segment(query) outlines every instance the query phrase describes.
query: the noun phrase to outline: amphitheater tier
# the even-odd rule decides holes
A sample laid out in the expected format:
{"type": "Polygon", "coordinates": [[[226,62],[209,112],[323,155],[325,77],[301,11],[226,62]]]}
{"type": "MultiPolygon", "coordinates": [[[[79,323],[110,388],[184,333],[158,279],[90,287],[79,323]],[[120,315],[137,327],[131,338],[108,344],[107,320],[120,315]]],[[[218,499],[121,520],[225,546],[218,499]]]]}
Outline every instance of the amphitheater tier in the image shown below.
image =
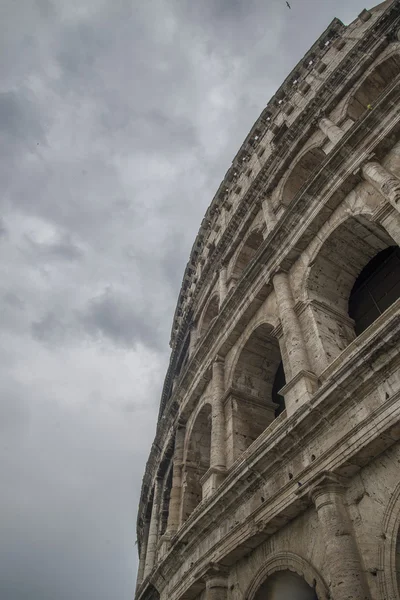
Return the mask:
{"type": "Polygon", "coordinates": [[[241,599],[298,600],[398,600],[400,493],[400,375],[400,32],[400,0],[389,0],[363,12],[347,27],[335,19],[281,85],[261,114],[234,159],[204,217],[187,265],[173,321],[170,362],[162,394],[157,430],[143,480],[137,525],[139,560],[136,600],[237,600],[241,599]]]}

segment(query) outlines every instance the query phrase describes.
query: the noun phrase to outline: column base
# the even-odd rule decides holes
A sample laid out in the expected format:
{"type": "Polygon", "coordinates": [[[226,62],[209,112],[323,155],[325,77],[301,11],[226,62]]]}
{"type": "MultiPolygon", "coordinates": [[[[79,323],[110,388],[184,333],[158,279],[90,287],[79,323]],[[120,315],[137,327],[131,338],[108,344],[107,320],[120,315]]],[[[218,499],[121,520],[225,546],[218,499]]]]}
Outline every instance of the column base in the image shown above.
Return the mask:
{"type": "Polygon", "coordinates": [[[226,469],[218,467],[210,467],[200,480],[202,487],[202,500],[206,499],[212,495],[223,481],[226,475],[226,469]]]}
{"type": "Polygon", "coordinates": [[[285,399],[285,404],[288,418],[290,416],[303,405],[310,400],[318,388],[318,378],[314,373],[302,370],[289,381],[279,392],[279,394],[283,395],[285,399]]]}

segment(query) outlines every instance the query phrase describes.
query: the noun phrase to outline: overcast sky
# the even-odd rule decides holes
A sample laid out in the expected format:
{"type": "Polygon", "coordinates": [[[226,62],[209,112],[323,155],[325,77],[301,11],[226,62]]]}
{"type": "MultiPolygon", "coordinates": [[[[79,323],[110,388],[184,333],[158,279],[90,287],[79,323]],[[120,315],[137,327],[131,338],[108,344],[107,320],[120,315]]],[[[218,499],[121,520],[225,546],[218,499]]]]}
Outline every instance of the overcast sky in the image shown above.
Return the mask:
{"type": "Polygon", "coordinates": [[[0,600],[132,600],[136,570],[135,522],[142,475],[155,428],[160,393],[168,361],[171,322],[184,268],[203,214],[246,134],[277,87],[335,15],[348,23],[364,8],[364,0],[291,0],[292,10],[281,0],[1,0],[0,5],[0,170],[1,181],[0,342],[0,600]]]}

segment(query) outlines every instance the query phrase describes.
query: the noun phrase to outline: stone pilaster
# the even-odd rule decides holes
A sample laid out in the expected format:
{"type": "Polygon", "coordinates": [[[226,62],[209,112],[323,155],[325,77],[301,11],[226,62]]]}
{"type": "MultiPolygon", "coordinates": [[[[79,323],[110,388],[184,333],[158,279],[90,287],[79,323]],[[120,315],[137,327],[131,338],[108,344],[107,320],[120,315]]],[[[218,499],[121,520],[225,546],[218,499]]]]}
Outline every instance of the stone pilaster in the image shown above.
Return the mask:
{"type": "Polygon", "coordinates": [[[369,182],[396,210],[400,212],[400,180],[377,161],[372,161],[364,164],[361,169],[361,172],[365,180],[369,182]]]}
{"type": "Polygon", "coordinates": [[[320,477],[310,489],[310,494],[317,511],[326,552],[326,567],[329,573],[332,600],[370,600],[371,598],[355,538],[351,520],[344,502],[344,496],[345,488],[342,482],[332,474],[326,473],[320,477]]]}
{"type": "Polygon", "coordinates": [[[190,331],[189,350],[189,356],[192,356],[193,353],[196,345],[197,339],[197,334],[198,334],[196,326],[193,323],[190,327],[190,331]]]}
{"type": "Polygon", "coordinates": [[[151,572],[154,566],[155,562],[157,548],[159,523],[160,503],[162,487],[162,482],[160,479],[156,479],[154,489],[153,504],[149,529],[148,540],[144,573],[144,578],[146,578],[151,572]]]}
{"type": "Polygon", "coordinates": [[[345,132],[328,118],[324,117],[318,123],[319,127],[323,133],[327,136],[330,141],[334,144],[338,143],[343,136],[345,132]]]}
{"type": "Polygon", "coordinates": [[[200,574],[200,578],[205,584],[205,600],[227,600],[228,592],[228,569],[216,563],[209,563],[204,572],[200,574]]]}
{"type": "Polygon", "coordinates": [[[226,465],[224,441],[225,441],[225,429],[224,406],[223,402],[224,394],[224,360],[218,356],[213,363],[213,391],[212,414],[211,446],[210,461],[210,467],[224,469],[226,465]]]}
{"type": "Polygon", "coordinates": [[[173,460],[173,465],[172,486],[170,495],[168,519],[167,523],[166,536],[172,537],[176,532],[180,524],[181,503],[182,493],[182,481],[183,459],[184,446],[185,428],[181,426],[178,426],[175,436],[175,444],[173,460]]]}
{"type": "Polygon", "coordinates": [[[202,479],[203,493],[203,497],[205,498],[212,494],[224,478],[226,470],[226,462],[225,439],[226,435],[225,426],[224,393],[224,360],[217,356],[213,364],[213,384],[211,436],[210,461],[210,467],[202,479]]]}
{"type": "Polygon", "coordinates": [[[277,222],[277,218],[274,211],[272,206],[271,199],[268,197],[262,201],[262,207],[265,224],[265,227],[263,231],[263,235],[264,239],[265,239],[272,229],[273,229],[277,222]]]}
{"type": "Polygon", "coordinates": [[[227,600],[228,587],[227,580],[224,576],[219,576],[215,575],[207,578],[206,583],[206,589],[205,600],[227,600]]]}
{"type": "Polygon", "coordinates": [[[144,525],[142,542],[141,545],[140,550],[139,563],[137,576],[137,580],[136,589],[140,586],[144,578],[145,566],[146,556],[147,552],[148,540],[149,533],[150,521],[146,520],[144,525]]]}
{"type": "Polygon", "coordinates": [[[308,401],[316,389],[317,378],[310,370],[309,361],[303,336],[297,314],[294,309],[294,303],[288,275],[283,272],[279,272],[273,278],[273,282],[279,314],[282,326],[283,334],[292,378],[281,391],[285,398],[285,403],[288,417],[303,404],[308,401]]]}
{"type": "Polygon", "coordinates": [[[226,266],[222,266],[220,269],[219,274],[219,309],[220,309],[224,301],[227,294],[227,270],[226,266]]]}

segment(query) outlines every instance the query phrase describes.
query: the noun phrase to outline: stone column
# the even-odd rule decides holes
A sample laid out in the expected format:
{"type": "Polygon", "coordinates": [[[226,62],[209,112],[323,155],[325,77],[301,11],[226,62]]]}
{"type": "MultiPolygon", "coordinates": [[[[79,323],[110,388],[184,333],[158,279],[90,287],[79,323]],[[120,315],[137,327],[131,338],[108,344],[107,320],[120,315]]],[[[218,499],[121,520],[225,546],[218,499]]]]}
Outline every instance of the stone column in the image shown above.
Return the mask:
{"type": "Polygon", "coordinates": [[[371,598],[365,577],[361,560],[355,539],[351,521],[344,503],[344,486],[332,475],[326,475],[310,492],[317,511],[324,543],[326,555],[326,566],[329,573],[332,600],[370,600],[371,598]]]}
{"type": "Polygon", "coordinates": [[[197,339],[197,329],[196,327],[193,323],[190,327],[190,331],[189,350],[189,357],[191,357],[194,351],[196,345],[197,339]]]}
{"type": "Polygon", "coordinates": [[[290,415],[305,402],[309,400],[316,388],[317,377],[310,371],[310,365],[299,321],[294,309],[294,303],[288,275],[283,272],[278,272],[273,278],[273,286],[275,291],[277,304],[282,327],[285,344],[292,378],[282,390],[285,400],[286,408],[288,416],[290,415]]]}
{"type": "Polygon", "coordinates": [[[398,211],[400,212],[400,180],[377,161],[372,161],[364,164],[361,169],[361,172],[364,178],[398,211]]]}
{"type": "Polygon", "coordinates": [[[136,587],[138,589],[142,582],[144,578],[145,565],[147,549],[150,521],[146,520],[144,525],[142,542],[141,544],[139,562],[136,587]]]}
{"type": "Polygon", "coordinates": [[[328,118],[322,118],[318,124],[321,130],[328,138],[335,145],[343,136],[345,132],[328,118]]]}
{"type": "Polygon", "coordinates": [[[224,360],[218,356],[213,363],[213,391],[212,414],[211,444],[210,461],[210,467],[221,469],[225,469],[226,464],[225,457],[225,424],[223,398],[224,394],[224,360]]]}
{"type": "Polygon", "coordinates": [[[277,222],[277,218],[273,210],[271,200],[268,196],[262,202],[262,207],[265,224],[265,228],[263,233],[264,240],[270,232],[275,226],[277,222]]]}
{"type": "Polygon", "coordinates": [[[219,309],[221,309],[221,307],[224,301],[227,294],[227,270],[226,266],[222,266],[220,269],[219,274],[219,309]]]}
{"type": "Polygon", "coordinates": [[[205,600],[226,600],[228,587],[227,580],[224,576],[211,576],[206,579],[206,589],[205,600]]]}
{"type": "Polygon", "coordinates": [[[211,417],[211,436],[210,459],[210,467],[201,480],[202,485],[203,499],[209,497],[217,488],[224,479],[226,470],[226,461],[225,440],[226,434],[225,429],[224,394],[224,360],[220,357],[216,357],[212,367],[213,371],[213,389],[211,417]]]}
{"type": "Polygon", "coordinates": [[[159,523],[160,503],[162,487],[162,482],[160,479],[156,479],[154,490],[153,503],[148,537],[148,541],[144,573],[144,578],[146,578],[151,572],[154,567],[157,549],[159,523]]]}
{"type": "Polygon", "coordinates": [[[170,495],[168,519],[167,524],[166,535],[172,537],[176,532],[180,524],[181,503],[182,491],[182,480],[183,458],[184,447],[185,427],[179,426],[176,432],[175,439],[175,444],[173,460],[173,465],[172,486],[170,495]]]}

